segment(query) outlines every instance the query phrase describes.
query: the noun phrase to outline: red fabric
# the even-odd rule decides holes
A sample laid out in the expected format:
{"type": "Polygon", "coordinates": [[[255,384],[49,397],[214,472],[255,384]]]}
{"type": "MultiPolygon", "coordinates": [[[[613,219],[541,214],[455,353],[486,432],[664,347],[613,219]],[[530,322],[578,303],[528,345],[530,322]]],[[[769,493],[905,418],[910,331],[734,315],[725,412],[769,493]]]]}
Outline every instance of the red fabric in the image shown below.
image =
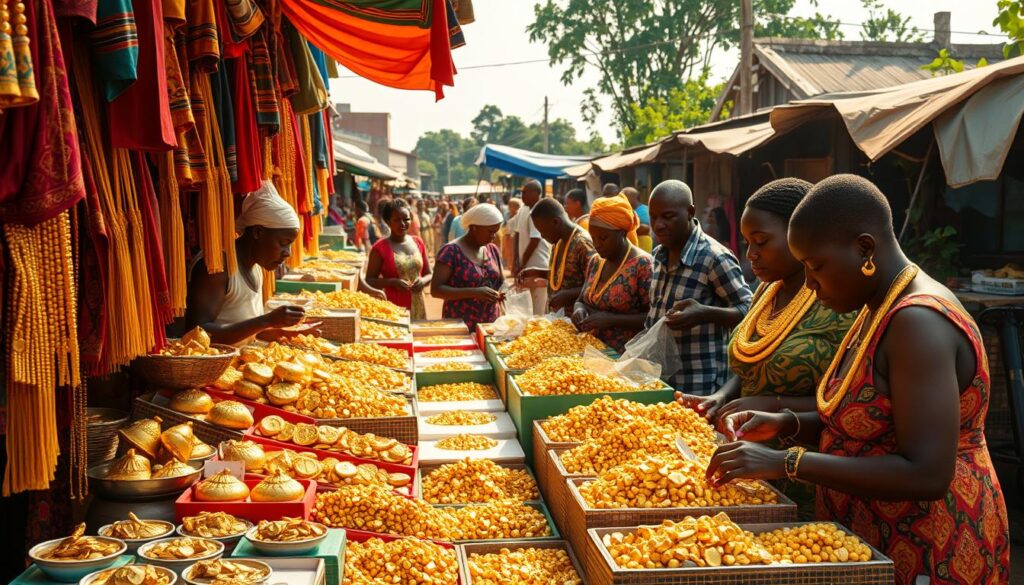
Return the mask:
{"type": "Polygon", "coordinates": [[[108,265],[108,250],[109,244],[107,228],[88,156],[82,159],[86,189],[84,221],[85,234],[80,239],[79,265],[78,328],[81,367],[87,375],[101,375],[107,331],[106,288],[108,265]]]}
{"type": "MultiPolygon", "coordinates": [[[[389,239],[385,238],[375,243],[370,251],[376,251],[382,260],[380,273],[382,278],[400,278],[395,261],[394,252],[389,244],[389,239]]],[[[412,305],[412,296],[410,291],[385,286],[384,291],[389,301],[403,308],[410,309],[412,305]]],[[[425,245],[419,237],[409,236],[415,244],[421,256],[422,264],[420,275],[425,275],[429,266],[425,245]]]]}
{"type": "Polygon", "coordinates": [[[257,125],[249,78],[249,60],[246,54],[234,60],[233,82],[234,86],[234,98],[235,132],[237,164],[237,180],[233,186],[233,193],[244,194],[257,190],[261,185],[263,163],[261,138],[257,125]]]}
{"type": "Polygon", "coordinates": [[[168,282],[165,271],[166,262],[163,253],[156,195],[151,176],[145,157],[141,152],[132,152],[134,171],[137,184],[138,207],[141,215],[145,250],[149,274],[151,303],[153,308],[156,348],[162,348],[166,343],[165,326],[173,320],[173,311],[171,307],[168,282]]]}
{"type": "MultiPolygon", "coordinates": [[[[843,457],[873,457],[898,453],[891,397],[879,391],[875,382],[875,351],[892,317],[905,307],[924,307],[940,313],[970,340],[977,365],[972,384],[960,391],[960,425],[954,475],[945,497],[934,501],[883,501],[862,499],[834,490],[818,487],[817,518],[842,523],[894,561],[897,585],[913,585],[918,574],[929,575],[932,585],[978,584],[995,585],[1009,582],[1009,531],[1005,502],[986,445],[984,429],[991,387],[986,352],[976,325],[970,317],[947,300],[929,295],[910,295],[902,299],[888,313],[869,343],[867,356],[844,397],[831,415],[821,415],[825,427],[820,439],[820,452],[843,457]]],[[[841,384],[840,378],[829,381],[825,396],[831,398],[841,384]]]]}
{"type": "Polygon", "coordinates": [[[443,87],[454,85],[455,66],[452,60],[445,0],[433,0],[430,27],[390,24],[364,19],[320,4],[315,0],[282,0],[283,9],[288,18],[304,37],[347,68],[361,76],[384,85],[401,89],[420,90],[433,90],[437,100],[443,99],[443,87]]]}
{"type": "Polygon", "coordinates": [[[172,150],[178,145],[170,109],[165,66],[163,13],[162,0],[135,0],[134,5],[139,46],[137,81],[107,105],[111,142],[112,146],[135,150],[158,151],[172,150]]]}
{"type": "Polygon", "coordinates": [[[221,51],[222,59],[236,58],[246,53],[248,49],[248,44],[244,41],[236,42],[231,32],[232,29],[229,17],[224,2],[220,1],[214,3],[218,33],[218,37],[222,44],[221,51]]]}

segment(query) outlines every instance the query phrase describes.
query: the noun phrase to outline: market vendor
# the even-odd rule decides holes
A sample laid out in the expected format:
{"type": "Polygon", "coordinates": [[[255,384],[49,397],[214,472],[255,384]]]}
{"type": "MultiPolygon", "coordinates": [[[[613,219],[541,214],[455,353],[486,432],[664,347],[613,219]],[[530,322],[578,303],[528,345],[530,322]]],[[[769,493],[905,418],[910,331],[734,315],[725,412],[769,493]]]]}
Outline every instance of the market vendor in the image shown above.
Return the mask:
{"type": "Polygon", "coordinates": [[[501,212],[493,204],[481,204],[472,208],[459,218],[466,231],[465,235],[442,247],[437,256],[431,286],[431,296],[443,300],[442,315],[444,319],[461,319],[474,332],[477,324],[494,322],[500,314],[500,305],[504,296],[501,290],[504,283],[502,265],[498,248],[493,242],[503,220],[501,212]]]}
{"type": "Polygon", "coordinates": [[[589,261],[596,253],[589,234],[572,221],[560,203],[554,199],[542,199],[530,210],[531,218],[540,234],[552,247],[549,262],[548,297],[548,312],[555,312],[561,310],[570,315],[582,289],[589,261]]]}
{"type": "Polygon", "coordinates": [[[371,249],[366,270],[366,281],[370,286],[382,288],[390,302],[409,311],[413,321],[426,319],[424,289],[429,284],[432,275],[425,245],[421,238],[408,233],[414,212],[403,199],[397,198],[392,201],[385,201],[381,207],[381,217],[390,227],[390,237],[379,240],[371,249]]]}
{"type": "Polygon", "coordinates": [[[190,269],[188,287],[186,315],[187,328],[201,326],[208,332],[213,342],[233,345],[242,344],[257,336],[268,341],[282,336],[314,332],[318,324],[282,331],[300,324],[305,318],[304,308],[297,306],[282,306],[265,313],[263,291],[264,271],[273,271],[280,267],[290,255],[290,249],[299,232],[300,226],[299,219],[294,209],[280,197],[271,182],[265,181],[259,190],[249,194],[243,201],[240,214],[235,221],[236,232],[241,235],[234,242],[239,271],[232,274],[225,272],[209,273],[201,253],[196,256],[190,269]]]}
{"type": "Polygon", "coordinates": [[[572,314],[572,321],[580,330],[589,331],[618,352],[622,352],[626,343],[643,329],[650,302],[650,287],[652,271],[652,257],[638,247],[636,231],[639,221],[626,197],[622,194],[596,200],[592,206],[589,229],[598,256],[592,257],[587,267],[584,283],[572,314]]]}
{"type": "MultiPolygon", "coordinates": [[[[748,410],[778,412],[788,409],[796,412],[815,411],[814,393],[819,382],[852,322],[852,315],[841,315],[824,306],[806,285],[803,265],[792,256],[787,241],[789,220],[795,208],[812,186],[809,182],[798,179],[778,179],[762,187],[748,199],[740,223],[742,234],[747,243],[747,257],[755,274],[762,283],[755,294],[752,307],[735,331],[728,347],[729,380],[713,394],[703,397],[677,393],[677,401],[695,408],[713,422],[732,413],[748,410]]],[[[779,487],[799,505],[802,519],[809,520],[813,518],[814,492],[804,483],[786,482],[779,487]]]]}
{"type": "Polygon", "coordinates": [[[1005,502],[985,440],[985,421],[991,389],[985,349],[978,327],[950,290],[921,271],[903,252],[894,231],[891,210],[885,196],[865,178],[840,174],[817,183],[793,213],[788,232],[789,247],[806,270],[806,285],[825,306],[838,313],[861,311],[817,388],[815,413],[741,411],[726,418],[726,430],[740,440],[718,447],[706,472],[716,486],[737,478],[779,479],[784,478],[817,484],[817,519],[841,523],[893,560],[897,585],[920,584],[922,575],[933,585],[976,583],[1008,583],[1010,542],[1005,502]],[[760,443],[775,439],[819,447],[820,454],[796,446],[780,451],[760,443]]]}

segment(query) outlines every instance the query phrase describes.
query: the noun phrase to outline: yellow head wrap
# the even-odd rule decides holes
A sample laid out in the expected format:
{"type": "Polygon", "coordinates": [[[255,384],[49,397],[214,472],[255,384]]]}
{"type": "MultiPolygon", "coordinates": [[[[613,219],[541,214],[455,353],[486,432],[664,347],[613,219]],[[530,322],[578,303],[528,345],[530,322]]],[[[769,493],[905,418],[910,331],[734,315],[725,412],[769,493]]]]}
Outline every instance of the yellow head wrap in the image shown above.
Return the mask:
{"type": "Polygon", "coordinates": [[[590,216],[590,225],[598,227],[606,226],[615,229],[626,231],[627,239],[635,246],[638,242],[636,230],[640,225],[640,221],[626,196],[621,193],[613,197],[606,197],[595,200],[591,207],[590,216]]]}

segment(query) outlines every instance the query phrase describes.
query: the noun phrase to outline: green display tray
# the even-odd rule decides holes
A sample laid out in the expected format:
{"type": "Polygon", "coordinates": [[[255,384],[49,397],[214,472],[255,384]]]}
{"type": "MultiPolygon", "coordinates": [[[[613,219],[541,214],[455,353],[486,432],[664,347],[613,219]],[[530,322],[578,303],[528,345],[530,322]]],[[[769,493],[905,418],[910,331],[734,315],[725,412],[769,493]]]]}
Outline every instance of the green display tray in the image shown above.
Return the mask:
{"type": "MultiPolygon", "coordinates": [[[[511,377],[520,375],[526,371],[526,369],[510,369],[505,362],[505,356],[498,353],[494,344],[488,344],[490,349],[490,353],[485,352],[485,356],[494,368],[496,384],[500,396],[503,402],[508,406],[508,381],[511,377]]],[[[612,359],[618,359],[618,354],[610,348],[602,352],[612,359]]]]}
{"type": "MultiPolygon", "coordinates": [[[[530,538],[498,539],[486,540],[460,540],[452,541],[458,544],[475,543],[495,543],[513,540],[532,541],[530,542],[557,540],[561,538],[556,525],[546,505],[540,502],[523,502],[524,505],[537,509],[544,515],[551,532],[550,536],[530,538]]],[[[459,505],[435,505],[436,508],[461,508],[473,506],[475,504],[463,504],[459,505]]]]}
{"type": "Polygon", "coordinates": [[[319,237],[319,241],[321,248],[326,247],[332,250],[340,251],[349,250],[354,251],[355,249],[347,245],[345,236],[322,234],[319,237]]]}
{"type": "Polygon", "coordinates": [[[475,382],[493,385],[495,384],[494,371],[491,367],[483,368],[465,371],[437,372],[416,372],[415,376],[417,387],[421,387],[442,384],[468,382],[475,382]]]}
{"type": "Polygon", "coordinates": [[[278,293],[298,293],[304,290],[309,291],[333,292],[343,288],[342,283],[332,282],[313,282],[282,280],[276,280],[275,285],[275,291],[278,293]]]}
{"type": "Polygon", "coordinates": [[[508,378],[508,398],[507,407],[515,425],[520,443],[525,453],[527,463],[532,467],[534,466],[532,445],[533,441],[532,429],[533,421],[552,417],[565,413],[574,406],[588,405],[605,395],[618,399],[625,399],[647,404],[673,401],[673,390],[668,387],[658,390],[643,390],[603,394],[577,394],[546,396],[532,396],[523,394],[514,378],[508,378]]]}
{"type": "MultiPolygon", "coordinates": [[[[344,529],[328,529],[328,535],[317,548],[305,554],[299,555],[290,554],[289,557],[310,558],[318,558],[323,559],[325,565],[326,585],[341,585],[342,581],[343,562],[346,539],[346,533],[344,529]]],[[[247,538],[242,538],[230,556],[234,558],[259,558],[263,556],[250,543],[247,538]]],[[[282,557],[267,557],[263,558],[282,558],[282,557]]]]}
{"type": "MultiPolygon", "coordinates": [[[[51,580],[33,563],[20,575],[10,582],[10,585],[67,585],[69,584],[51,580]]],[[[133,562],[136,556],[127,554],[118,558],[109,568],[114,568],[123,566],[133,562]]]]}

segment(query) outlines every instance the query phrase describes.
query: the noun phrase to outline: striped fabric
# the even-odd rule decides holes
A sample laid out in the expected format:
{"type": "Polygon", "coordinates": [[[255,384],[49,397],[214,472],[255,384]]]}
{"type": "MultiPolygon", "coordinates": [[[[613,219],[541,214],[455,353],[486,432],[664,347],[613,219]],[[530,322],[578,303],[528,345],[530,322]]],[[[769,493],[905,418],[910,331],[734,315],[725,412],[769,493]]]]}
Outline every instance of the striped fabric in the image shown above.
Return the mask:
{"type": "Polygon", "coordinates": [[[212,73],[217,69],[220,57],[219,38],[216,23],[216,11],[212,0],[190,0],[187,9],[187,53],[192,64],[197,72],[212,73]]]}
{"type": "Polygon", "coordinates": [[[138,34],[133,9],[130,0],[100,0],[97,7],[96,27],[90,35],[94,56],[95,73],[101,81],[105,99],[109,102],[115,99],[137,80],[138,48],[138,34]]]}
{"type": "Polygon", "coordinates": [[[232,35],[237,42],[248,38],[255,34],[265,21],[263,13],[255,3],[251,0],[225,0],[227,11],[230,18],[232,35]]]}
{"type": "Polygon", "coordinates": [[[267,130],[271,135],[276,134],[280,126],[280,116],[272,64],[264,31],[259,31],[250,38],[251,50],[251,60],[249,70],[250,80],[255,106],[257,124],[267,130]]]}

